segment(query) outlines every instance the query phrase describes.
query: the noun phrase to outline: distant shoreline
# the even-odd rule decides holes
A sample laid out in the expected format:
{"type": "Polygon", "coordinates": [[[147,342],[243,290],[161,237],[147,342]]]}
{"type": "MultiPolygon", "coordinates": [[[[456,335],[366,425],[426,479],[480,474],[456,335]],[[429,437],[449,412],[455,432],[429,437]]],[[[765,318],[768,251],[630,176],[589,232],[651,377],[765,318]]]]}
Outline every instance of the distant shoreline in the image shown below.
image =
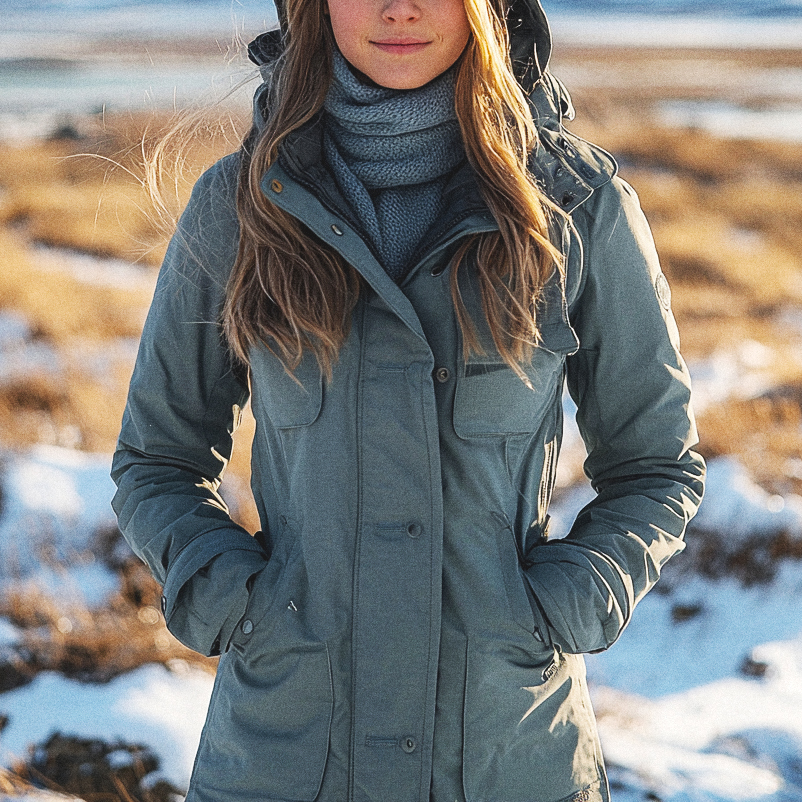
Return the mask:
{"type": "Polygon", "coordinates": [[[694,15],[684,14],[631,14],[599,13],[587,15],[557,13],[549,16],[554,42],[572,46],[656,48],[672,48],[802,50],[802,16],[778,18],[694,15]]]}
{"type": "MultiPolygon", "coordinates": [[[[83,130],[89,120],[101,114],[162,113],[189,108],[211,107],[225,98],[224,104],[247,114],[258,73],[247,59],[244,38],[227,40],[204,37],[150,40],[132,36],[93,44],[87,36],[71,43],[72,56],[41,50],[32,55],[0,58],[0,141],[26,141],[46,137],[58,130],[83,130]],[[244,86],[232,95],[231,88],[244,82],[244,86]]],[[[727,47],[711,36],[711,46],[679,45],[666,41],[651,45],[635,44],[624,29],[617,44],[600,44],[606,35],[601,28],[596,42],[583,41],[579,28],[570,36],[563,35],[567,17],[555,16],[552,71],[565,82],[578,101],[580,112],[598,101],[638,106],[642,118],[651,115],[678,126],[700,126],[714,129],[725,120],[730,135],[752,137],[760,128],[760,114],[767,120],[766,136],[798,141],[802,134],[798,115],[802,115],[802,23],[800,19],[798,47],[727,47]],[[683,105],[713,102],[718,107],[711,109],[683,105]]]]}

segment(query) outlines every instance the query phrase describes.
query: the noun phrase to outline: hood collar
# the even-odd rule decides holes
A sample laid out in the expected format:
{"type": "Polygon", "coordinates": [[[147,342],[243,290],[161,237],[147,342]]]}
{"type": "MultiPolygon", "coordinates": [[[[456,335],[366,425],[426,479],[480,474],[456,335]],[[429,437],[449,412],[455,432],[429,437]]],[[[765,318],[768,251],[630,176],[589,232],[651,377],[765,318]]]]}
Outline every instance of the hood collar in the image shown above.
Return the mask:
{"type": "MultiPolygon", "coordinates": [[[[541,76],[546,71],[551,53],[551,36],[547,20],[539,0],[512,0],[508,3],[507,22],[510,39],[510,52],[515,75],[526,94],[531,93],[541,76]]],[[[275,4],[280,28],[262,34],[249,45],[248,52],[251,60],[260,67],[266,67],[280,55],[282,48],[282,43],[287,27],[285,0],[275,0],[275,4]]]]}

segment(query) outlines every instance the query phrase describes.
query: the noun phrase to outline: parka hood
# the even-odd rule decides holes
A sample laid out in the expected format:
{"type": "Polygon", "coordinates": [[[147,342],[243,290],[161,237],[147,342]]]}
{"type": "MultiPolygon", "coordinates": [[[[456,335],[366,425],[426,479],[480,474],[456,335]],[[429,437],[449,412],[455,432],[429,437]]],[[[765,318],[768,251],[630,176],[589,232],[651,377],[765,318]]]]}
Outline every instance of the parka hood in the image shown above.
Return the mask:
{"type": "MultiPolygon", "coordinates": [[[[511,58],[515,75],[527,98],[538,133],[539,145],[530,156],[530,168],[547,195],[564,211],[570,213],[584,202],[598,188],[608,182],[618,169],[613,158],[601,148],[586,142],[565,129],[564,122],[573,119],[574,111],[568,90],[548,69],[552,46],[551,33],[540,0],[508,0],[506,20],[509,32],[511,58]]],[[[275,0],[279,27],[258,36],[249,46],[249,57],[261,70],[265,82],[254,96],[254,127],[259,130],[264,124],[265,116],[263,101],[272,75],[275,62],[282,52],[287,28],[285,0],[275,0]]]]}
{"type": "MultiPolygon", "coordinates": [[[[507,21],[511,45],[511,56],[516,76],[527,95],[531,92],[542,74],[546,71],[551,53],[551,36],[547,20],[539,0],[513,0],[508,4],[507,21]]],[[[267,65],[277,57],[281,51],[283,38],[287,29],[286,9],[284,0],[274,0],[279,22],[279,29],[265,33],[256,38],[249,47],[249,58],[260,67],[267,65]]]]}

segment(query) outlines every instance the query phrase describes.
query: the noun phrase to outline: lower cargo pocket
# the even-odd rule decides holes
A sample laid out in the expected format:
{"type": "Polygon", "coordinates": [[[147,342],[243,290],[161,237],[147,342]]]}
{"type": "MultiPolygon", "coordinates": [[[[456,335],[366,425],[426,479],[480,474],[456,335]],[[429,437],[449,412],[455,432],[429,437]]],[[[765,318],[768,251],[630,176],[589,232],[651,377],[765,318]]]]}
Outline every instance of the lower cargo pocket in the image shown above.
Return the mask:
{"type": "Polygon", "coordinates": [[[312,802],[319,792],[327,759],[333,700],[329,652],[326,643],[296,643],[279,652],[274,650],[245,661],[237,652],[228,652],[222,659],[192,782],[202,798],[272,801],[312,802]]]}
{"type": "Polygon", "coordinates": [[[467,802],[556,802],[579,795],[588,802],[602,802],[602,788],[606,787],[594,716],[591,710],[584,678],[584,662],[573,655],[558,655],[545,647],[534,651],[492,638],[474,638],[468,644],[463,740],[463,784],[467,802]]]}

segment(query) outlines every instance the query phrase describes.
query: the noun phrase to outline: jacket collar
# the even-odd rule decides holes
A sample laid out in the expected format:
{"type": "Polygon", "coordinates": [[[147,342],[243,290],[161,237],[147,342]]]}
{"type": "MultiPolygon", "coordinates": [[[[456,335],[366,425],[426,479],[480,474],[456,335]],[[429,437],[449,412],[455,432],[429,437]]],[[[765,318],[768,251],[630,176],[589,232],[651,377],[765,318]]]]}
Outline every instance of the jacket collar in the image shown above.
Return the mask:
{"type": "MultiPolygon", "coordinates": [[[[279,158],[282,167],[292,179],[320,198],[321,204],[332,212],[345,218],[353,229],[361,234],[364,241],[369,242],[369,237],[365,236],[358,218],[340,192],[333,177],[324,164],[322,115],[320,114],[304,126],[288,135],[280,147],[279,158]]],[[[483,201],[473,169],[464,161],[453,173],[444,190],[443,212],[426,236],[421,250],[412,258],[417,262],[428,254],[437,250],[453,238],[455,232],[461,230],[461,224],[470,219],[482,231],[498,228],[483,201]]]]}

